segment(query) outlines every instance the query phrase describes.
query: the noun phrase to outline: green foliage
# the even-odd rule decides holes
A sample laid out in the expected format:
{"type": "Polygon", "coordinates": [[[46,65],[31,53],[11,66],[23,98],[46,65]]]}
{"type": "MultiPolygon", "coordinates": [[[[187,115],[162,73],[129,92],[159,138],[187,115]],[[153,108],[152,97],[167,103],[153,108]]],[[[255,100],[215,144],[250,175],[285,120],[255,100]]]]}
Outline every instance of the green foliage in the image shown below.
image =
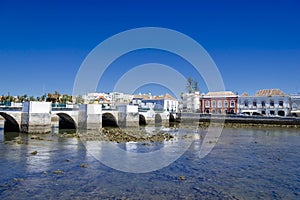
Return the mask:
{"type": "Polygon", "coordinates": [[[192,93],[198,91],[199,91],[198,81],[194,80],[192,79],[194,78],[189,77],[187,80],[187,82],[186,89],[188,93],[192,93]]]}

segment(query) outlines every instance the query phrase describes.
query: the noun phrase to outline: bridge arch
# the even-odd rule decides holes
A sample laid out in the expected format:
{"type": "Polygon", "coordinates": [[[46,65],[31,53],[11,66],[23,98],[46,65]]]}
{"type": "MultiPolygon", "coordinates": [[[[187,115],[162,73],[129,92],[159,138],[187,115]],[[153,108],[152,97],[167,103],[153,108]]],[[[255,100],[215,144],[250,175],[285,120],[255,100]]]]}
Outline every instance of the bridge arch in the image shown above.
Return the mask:
{"type": "Polygon", "coordinates": [[[0,115],[5,119],[4,126],[4,132],[20,132],[20,126],[19,124],[14,117],[6,113],[2,112],[0,112],[0,115]]]}
{"type": "Polygon", "coordinates": [[[102,116],[102,127],[118,127],[117,120],[113,114],[106,112],[108,113],[103,113],[102,116]]]}
{"type": "Polygon", "coordinates": [[[139,125],[146,125],[147,124],[145,116],[141,114],[139,114],[139,125]]]}
{"type": "Polygon", "coordinates": [[[163,123],[162,122],[162,118],[160,114],[155,114],[155,124],[163,123]]]}
{"type": "Polygon", "coordinates": [[[77,129],[77,125],[73,118],[69,115],[65,113],[57,113],[56,115],[60,116],[59,117],[59,129],[77,129]]]}

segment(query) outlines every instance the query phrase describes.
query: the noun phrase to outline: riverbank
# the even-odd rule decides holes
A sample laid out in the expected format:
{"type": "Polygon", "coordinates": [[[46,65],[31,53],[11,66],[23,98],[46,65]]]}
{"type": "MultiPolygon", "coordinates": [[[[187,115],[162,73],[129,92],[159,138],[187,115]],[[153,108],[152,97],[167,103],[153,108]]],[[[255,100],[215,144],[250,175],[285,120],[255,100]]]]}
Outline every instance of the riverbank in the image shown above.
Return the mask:
{"type": "Polygon", "coordinates": [[[226,127],[254,127],[252,126],[259,127],[273,127],[296,128],[300,128],[300,118],[296,117],[278,117],[256,116],[252,116],[230,115],[215,115],[195,113],[180,113],[179,116],[178,122],[182,123],[183,124],[195,123],[199,123],[200,126],[209,126],[210,122],[217,123],[224,123],[225,128],[226,127]]]}

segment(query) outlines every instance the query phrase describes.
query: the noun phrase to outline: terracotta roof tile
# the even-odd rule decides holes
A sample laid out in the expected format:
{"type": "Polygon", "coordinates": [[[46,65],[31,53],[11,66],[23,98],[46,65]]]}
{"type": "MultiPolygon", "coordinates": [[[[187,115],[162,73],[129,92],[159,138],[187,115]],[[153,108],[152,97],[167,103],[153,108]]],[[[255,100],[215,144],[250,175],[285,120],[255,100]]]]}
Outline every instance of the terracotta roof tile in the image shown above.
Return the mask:
{"type": "Polygon", "coordinates": [[[279,89],[262,89],[264,90],[260,90],[256,92],[255,96],[282,96],[287,95],[279,89]]]}
{"type": "Polygon", "coordinates": [[[209,92],[205,95],[208,96],[225,96],[223,97],[228,96],[236,96],[236,94],[235,94],[231,91],[220,91],[218,92],[209,92]]]}

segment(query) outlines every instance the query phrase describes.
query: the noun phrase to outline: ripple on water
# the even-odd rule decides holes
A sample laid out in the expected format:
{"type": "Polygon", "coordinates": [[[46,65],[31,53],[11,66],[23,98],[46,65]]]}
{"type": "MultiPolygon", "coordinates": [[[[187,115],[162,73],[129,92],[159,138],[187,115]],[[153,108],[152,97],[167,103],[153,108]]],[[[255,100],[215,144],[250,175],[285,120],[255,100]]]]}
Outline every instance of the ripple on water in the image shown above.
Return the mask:
{"type": "MultiPolygon", "coordinates": [[[[84,146],[77,138],[61,138],[54,136],[41,136],[45,140],[37,140],[26,137],[22,138],[26,142],[22,144],[12,142],[8,144],[0,143],[0,199],[37,199],[44,198],[77,199],[86,198],[97,199],[101,198],[112,199],[120,198],[139,199],[276,199],[299,199],[300,184],[300,149],[299,145],[300,141],[298,129],[224,129],[218,144],[208,156],[202,159],[197,158],[201,144],[200,140],[195,141],[187,152],[175,162],[165,168],[149,173],[139,174],[125,173],[114,170],[100,163],[91,155],[86,152],[84,146]],[[31,155],[32,151],[37,151],[37,155],[31,155]],[[59,169],[63,173],[52,173],[59,169]],[[88,167],[80,167],[85,163],[88,167]]],[[[138,145],[131,151],[146,151],[147,145],[138,145]]],[[[155,146],[148,146],[155,151],[155,146]]]]}

